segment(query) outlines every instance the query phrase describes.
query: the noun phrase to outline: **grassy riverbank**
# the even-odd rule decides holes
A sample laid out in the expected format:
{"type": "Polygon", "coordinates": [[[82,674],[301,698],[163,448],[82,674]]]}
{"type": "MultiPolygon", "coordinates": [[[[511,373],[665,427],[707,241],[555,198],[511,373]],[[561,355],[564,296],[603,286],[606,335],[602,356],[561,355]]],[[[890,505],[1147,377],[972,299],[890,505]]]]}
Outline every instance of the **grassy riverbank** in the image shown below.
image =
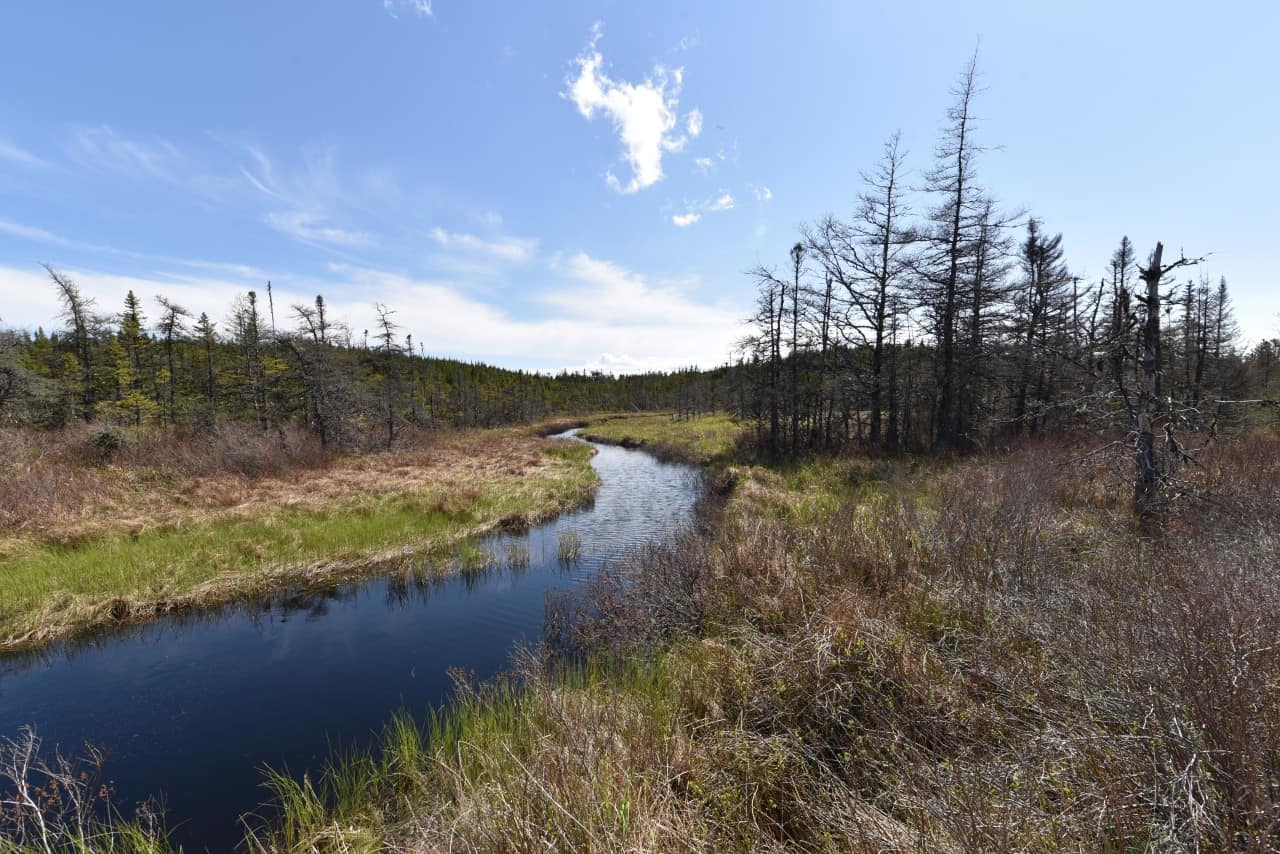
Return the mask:
{"type": "Polygon", "coordinates": [[[1280,816],[1274,782],[1280,769],[1280,598],[1274,576],[1280,521],[1280,438],[1259,436],[1207,451],[1192,478],[1204,497],[1174,513],[1159,541],[1139,533],[1130,521],[1124,484],[1104,469],[1071,464],[1081,448],[1041,444],[954,462],[822,460],[778,470],[743,466],[719,532],[648,558],[626,593],[605,582],[593,606],[570,621],[573,645],[596,663],[568,670],[531,658],[520,667],[522,682],[463,688],[456,706],[422,726],[400,719],[385,734],[380,753],[341,758],[321,777],[299,784],[276,780],[286,818],[259,841],[268,850],[931,850],[1031,850],[1270,849],[1280,816]]]}
{"type": "Polygon", "coordinates": [[[180,462],[163,465],[138,459],[103,463],[79,462],[66,450],[36,436],[8,436],[2,458],[9,493],[27,490],[29,501],[0,532],[0,650],[39,644],[89,627],[226,601],[286,584],[324,581],[353,574],[384,561],[450,545],[501,525],[524,525],[547,519],[590,498],[597,484],[588,446],[539,438],[530,431],[512,429],[424,434],[402,450],[343,458],[321,458],[281,465],[266,475],[184,469],[180,462]],[[42,513],[39,496],[51,491],[42,513]]]}
{"type": "Polygon", "coordinates": [[[641,448],[660,457],[699,464],[725,463],[732,459],[746,430],[743,424],[722,413],[677,418],[670,413],[606,416],[591,420],[579,435],[597,442],[641,448]]]}
{"type": "Polygon", "coordinates": [[[1123,471],[1078,462],[1089,445],[1030,443],[1005,452],[950,461],[845,457],[775,467],[729,463],[735,488],[716,528],[644,556],[632,572],[600,579],[587,606],[561,615],[558,648],[583,654],[572,667],[549,653],[526,656],[511,678],[482,686],[461,681],[454,705],[424,721],[396,718],[373,751],[337,756],[326,770],[300,782],[281,776],[270,779],[284,815],[252,840],[253,851],[581,850],[846,851],[1274,850],[1280,815],[1280,648],[1280,587],[1274,582],[1280,533],[1280,436],[1257,435],[1209,449],[1184,473],[1188,493],[1156,536],[1133,525],[1123,471]]]}

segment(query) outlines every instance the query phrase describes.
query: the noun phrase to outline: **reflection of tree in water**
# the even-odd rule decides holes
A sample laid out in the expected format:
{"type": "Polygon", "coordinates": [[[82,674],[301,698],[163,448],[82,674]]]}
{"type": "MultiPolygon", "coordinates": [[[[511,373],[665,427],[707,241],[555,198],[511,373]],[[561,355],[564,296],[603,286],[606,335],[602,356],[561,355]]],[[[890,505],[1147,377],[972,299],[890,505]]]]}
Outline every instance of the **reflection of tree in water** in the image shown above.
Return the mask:
{"type": "Polygon", "coordinates": [[[451,583],[461,583],[467,592],[472,592],[491,579],[503,577],[518,577],[529,569],[528,528],[519,533],[496,534],[460,545],[447,555],[436,554],[426,555],[404,562],[393,571],[385,574],[385,601],[391,606],[426,605],[435,591],[451,583]]]}
{"type": "MultiPolygon", "coordinates": [[[[118,691],[115,669],[125,685],[161,702],[185,703],[185,679],[223,689],[251,677],[260,696],[285,695],[297,683],[328,677],[325,665],[305,666],[315,649],[289,640],[320,630],[320,620],[341,624],[344,637],[374,656],[390,640],[392,667],[368,667],[367,683],[375,688],[405,677],[397,656],[402,654],[412,675],[412,663],[456,664],[452,657],[488,662],[497,643],[504,659],[516,637],[537,638],[543,623],[540,605],[552,612],[546,628],[563,630],[561,648],[570,646],[585,624],[581,607],[601,608],[600,596],[582,603],[583,584],[651,537],[666,537],[701,492],[699,475],[672,471],[638,453],[618,450],[625,458],[612,460],[601,475],[612,483],[591,506],[534,526],[512,524],[449,549],[432,549],[377,565],[350,565],[348,574],[319,584],[297,584],[217,606],[166,614],[149,623],[122,623],[38,650],[0,657],[0,710],[8,717],[31,715],[32,704],[23,695],[27,684],[53,685],[55,698],[74,697],[67,714],[54,705],[42,713],[44,726],[112,732],[115,722],[82,721],[75,707],[96,702],[94,691],[118,691]],[[475,599],[460,610],[477,616],[475,629],[462,625],[467,647],[444,655],[397,641],[435,635],[428,607],[443,592],[451,610],[475,592],[475,599]],[[559,533],[572,530],[581,537],[572,567],[559,565],[559,533]],[[81,661],[73,671],[62,667],[59,658],[73,659],[80,651],[102,660],[81,661]],[[242,672],[242,656],[267,653],[242,672]],[[105,673],[110,680],[84,681],[84,673],[105,673]],[[504,580],[523,577],[525,582],[505,591],[504,580]],[[173,685],[156,682],[156,674],[174,675],[173,685]],[[424,608],[395,617],[386,609],[424,608]],[[195,664],[213,661],[208,677],[195,664]]],[[[336,733],[366,732],[368,723],[359,707],[382,702],[377,690],[349,698],[351,726],[336,733]]],[[[212,731],[203,745],[166,744],[164,748],[211,756],[230,734],[212,731]]],[[[152,760],[144,753],[131,758],[130,778],[150,773],[152,760]]],[[[252,787],[241,800],[246,808],[257,802],[260,793],[252,787]]],[[[280,743],[294,745],[298,733],[280,732],[280,743]]],[[[609,590],[630,596],[628,584],[615,584],[609,590]]],[[[14,719],[2,726],[18,726],[26,721],[14,719]]]]}
{"type": "Polygon", "coordinates": [[[63,659],[70,660],[82,652],[129,640],[157,644],[182,638],[197,627],[240,615],[258,630],[275,622],[285,623],[298,616],[310,623],[327,617],[334,602],[349,602],[383,582],[385,603],[393,608],[427,604],[432,593],[448,583],[460,581],[469,593],[493,577],[520,575],[528,569],[527,529],[519,533],[499,534],[461,544],[449,551],[438,551],[362,569],[359,578],[295,585],[263,593],[250,594],[233,601],[174,611],[147,622],[128,622],[90,629],[63,640],[41,647],[0,654],[0,679],[63,659]],[[488,556],[482,560],[476,556],[477,548],[488,556]]]}
{"type": "MultiPolygon", "coordinates": [[[[263,593],[251,594],[234,601],[171,612],[148,622],[128,622],[89,630],[47,646],[0,655],[0,678],[19,673],[113,643],[132,640],[155,644],[181,639],[195,627],[242,615],[258,631],[275,622],[286,622],[300,615],[308,623],[328,617],[335,602],[350,602],[366,590],[374,594],[379,581],[383,586],[383,600],[388,607],[426,606],[435,592],[449,583],[460,583],[468,593],[496,578],[516,577],[529,571],[531,565],[568,572],[579,572],[597,562],[581,560],[596,550],[589,525],[574,561],[558,562],[554,539],[549,554],[545,538],[557,531],[589,521],[592,514],[605,509],[594,501],[548,525],[533,527],[513,525],[501,532],[464,542],[449,550],[434,550],[377,566],[352,567],[351,578],[296,585],[263,593]],[[535,537],[541,545],[538,554],[530,554],[535,537]]],[[[680,485],[700,497],[694,516],[704,516],[701,506],[709,499],[703,472],[682,466],[680,485]]]]}

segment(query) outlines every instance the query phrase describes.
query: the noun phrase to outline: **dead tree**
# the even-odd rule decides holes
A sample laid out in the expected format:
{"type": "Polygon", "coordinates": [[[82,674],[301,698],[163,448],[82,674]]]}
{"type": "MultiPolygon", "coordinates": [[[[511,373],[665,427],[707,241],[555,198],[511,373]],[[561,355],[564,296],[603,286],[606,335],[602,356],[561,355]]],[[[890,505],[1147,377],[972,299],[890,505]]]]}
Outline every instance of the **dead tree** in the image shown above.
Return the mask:
{"type": "Polygon", "coordinates": [[[175,362],[175,343],[184,336],[187,330],[186,321],[190,316],[190,311],[162,296],[156,298],[163,311],[158,328],[161,333],[164,344],[166,365],[166,381],[165,404],[166,421],[171,427],[177,424],[176,409],[177,366],[175,362]]]}
{"type": "Polygon", "coordinates": [[[985,206],[985,195],[977,185],[976,158],[985,149],[974,141],[974,100],[978,94],[976,50],[952,91],[955,101],[947,112],[947,124],[935,150],[935,166],[924,175],[923,193],[937,200],[923,231],[924,252],[916,260],[918,302],[928,310],[934,341],[937,389],[933,414],[932,445],[937,451],[956,450],[961,435],[958,415],[964,408],[962,397],[959,328],[965,293],[965,272],[971,265],[976,230],[985,206]]]}
{"type": "Polygon", "coordinates": [[[379,331],[375,338],[380,342],[378,348],[382,357],[382,375],[381,382],[383,394],[382,406],[386,431],[386,447],[388,451],[392,449],[396,436],[397,411],[399,407],[402,391],[400,378],[396,369],[396,357],[401,352],[396,342],[396,332],[399,327],[391,318],[396,312],[377,302],[375,308],[378,318],[379,331]]]}
{"type": "Polygon", "coordinates": [[[791,419],[791,452],[794,456],[798,450],[800,413],[799,408],[799,346],[798,333],[800,312],[800,280],[804,262],[805,248],[803,243],[797,241],[790,253],[793,269],[791,329],[790,354],[791,364],[791,382],[790,397],[791,419]]]}
{"type": "MultiPolygon", "coordinates": [[[[1157,242],[1148,267],[1139,267],[1139,275],[1145,286],[1145,320],[1142,332],[1141,372],[1136,407],[1133,413],[1133,427],[1135,438],[1135,474],[1133,503],[1135,512],[1142,517],[1148,516],[1157,509],[1159,489],[1164,478],[1155,455],[1155,425],[1159,408],[1161,282],[1166,275],[1179,267],[1197,264],[1202,259],[1189,259],[1182,257],[1170,264],[1163,264],[1163,243],[1157,242]]],[[[1172,422],[1165,424],[1166,439],[1173,442],[1172,422]]]]}

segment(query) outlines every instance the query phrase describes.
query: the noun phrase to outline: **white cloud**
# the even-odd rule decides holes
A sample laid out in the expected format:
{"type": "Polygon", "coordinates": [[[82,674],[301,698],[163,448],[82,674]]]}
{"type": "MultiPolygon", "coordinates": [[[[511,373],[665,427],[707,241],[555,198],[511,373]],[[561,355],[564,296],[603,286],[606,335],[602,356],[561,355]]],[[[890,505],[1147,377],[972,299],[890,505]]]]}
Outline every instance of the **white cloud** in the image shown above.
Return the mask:
{"type": "Polygon", "coordinates": [[[429,17],[433,15],[432,0],[383,0],[383,8],[393,17],[398,17],[397,12],[398,9],[406,8],[420,16],[425,17],[429,17]]]}
{"type": "Polygon", "coordinates": [[[61,245],[67,245],[68,241],[61,237],[43,229],[9,221],[0,220],[0,232],[28,240],[61,245]]]}
{"type": "Polygon", "coordinates": [[[17,165],[29,168],[47,168],[51,165],[42,158],[4,139],[0,139],[0,160],[8,161],[17,165]]]}
{"type": "Polygon", "coordinates": [[[695,138],[701,134],[703,126],[703,117],[701,111],[695,107],[688,115],[686,121],[686,127],[690,136],[695,138]]]}
{"type": "Polygon", "coordinates": [[[732,195],[727,192],[725,192],[709,204],[708,210],[715,211],[732,210],[735,206],[735,201],[732,195]]]}
{"type": "Polygon", "coordinates": [[[185,258],[145,253],[122,249],[111,246],[73,240],[41,228],[10,221],[0,220],[0,233],[6,234],[30,241],[62,247],[77,251],[128,259],[149,264],[169,265],[232,274],[240,277],[266,280],[268,274],[256,268],[247,265],[192,258],[185,258]]]}
{"type": "Polygon", "coordinates": [[[753,188],[753,192],[756,199],[763,203],[767,203],[772,200],[773,195],[771,190],[766,186],[758,186],[753,188]]]}
{"type": "Polygon", "coordinates": [[[702,217],[702,213],[720,212],[735,209],[735,200],[731,193],[722,190],[719,195],[708,199],[698,204],[688,205],[684,213],[673,215],[672,222],[678,227],[684,228],[699,222],[702,217]]]}
{"type": "MultiPolygon", "coordinates": [[[[179,277],[140,278],[72,268],[55,264],[59,271],[71,277],[80,287],[83,295],[95,301],[98,312],[109,314],[121,307],[127,291],[134,290],[148,305],[156,295],[163,295],[197,313],[207,311],[213,319],[220,319],[228,313],[232,301],[237,293],[265,285],[262,281],[242,284],[226,280],[179,277]]],[[[0,291],[6,294],[3,318],[4,326],[33,329],[42,326],[47,329],[59,327],[61,310],[56,290],[45,273],[32,265],[33,269],[29,270],[0,266],[0,291]]]]}
{"type": "Polygon", "coordinates": [[[125,136],[108,125],[76,128],[69,136],[65,148],[68,159],[83,171],[133,183],[145,180],[163,182],[194,196],[200,205],[223,204],[234,198],[239,188],[239,181],[229,175],[208,171],[202,163],[168,140],[157,137],[143,139],[125,136]]]}
{"type": "Polygon", "coordinates": [[[709,157],[699,157],[694,160],[695,170],[703,174],[709,174],[715,166],[713,159],[709,157]]]}
{"type": "Polygon", "coordinates": [[[336,149],[330,145],[303,148],[300,160],[278,167],[264,151],[250,145],[243,149],[250,162],[239,165],[240,175],[248,185],[271,201],[261,220],[275,230],[301,241],[335,248],[356,249],[374,246],[379,242],[369,231],[340,225],[360,220],[379,210],[392,208],[399,203],[400,190],[395,175],[380,167],[366,167],[353,173],[340,171],[336,149]]]}
{"type": "Polygon", "coordinates": [[[303,242],[325,244],[346,248],[366,248],[374,245],[376,241],[372,236],[365,232],[346,230],[325,224],[323,217],[313,212],[296,210],[269,212],[265,218],[266,224],[279,231],[303,242]]]}
{"type": "Polygon", "coordinates": [[[505,236],[492,239],[486,239],[470,234],[449,232],[437,226],[430,232],[433,239],[443,247],[483,253],[511,263],[521,264],[530,260],[536,252],[538,245],[538,240],[505,236]]]}
{"type": "Polygon", "coordinates": [[[578,254],[563,265],[568,283],[543,295],[542,302],[553,310],[549,316],[535,317],[529,312],[511,313],[495,305],[476,300],[454,283],[418,280],[374,270],[344,268],[341,273],[362,292],[362,301],[354,304],[332,299],[336,316],[350,316],[353,330],[374,322],[369,302],[376,299],[396,309],[406,331],[425,343],[427,351],[510,365],[515,363],[546,370],[609,363],[601,369],[622,372],[675,368],[696,363],[708,367],[723,363],[742,332],[738,318],[742,312],[695,302],[673,288],[654,287],[646,278],[618,266],[578,254]]]}
{"type": "Polygon", "coordinates": [[[672,51],[678,53],[693,49],[699,45],[699,37],[695,34],[682,37],[672,51]]]}
{"type": "MultiPolygon", "coordinates": [[[[632,170],[632,177],[625,185],[610,171],[606,173],[607,184],[622,193],[633,193],[653,185],[663,178],[662,159],[665,153],[682,151],[688,137],[674,134],[678,121],[678,105],[683,69],[669,70],[659,64],[640,84],[613,80],[602,70],[605,61],[596,46],[603,32],[598,23],[586,49],[576,60],[577,76],[568,81],[569,90],[564,95],[573,101],[581,115],[590,121],[600,112],[611,119],[624,148],[623,156],[632,170]]],[[[701,114],[695,110],[685,122],[691,134],[696,136],[693,126],[701,127],[701,114]]]]}
{"type": "Polygon", "coordinates": [[[610,261],[594,258],[580,251],[562,265],[564,272],[577,284],[571,287],[551,290],[542,300],[572,315],[606,323],[639,323],[652,322],[667,323],[696,322],[714,324],[736,322],[735,316],[712,307],[693,303],[678,286],[654,284],[645,276],[610,261]]]}
{"type": "Polygon", "coordinates": [[[72,134],[68,149],[70,156],[83,167],[96,171],[118,173],[131,177],[149,177],[177,183],[189,167],[180,151],[167,140],[142,141],[124,137],[107,125],[82,128],[72,134]]]}
{"type": "MultiPolygon", "coordinates": [[[[515,367],[546,369],[589,366],[613,372],[668,369],[691,365],[710,367],[723,363],[742,331],[739,319],[746,309],[703,303],[689,294],[698,287],[696,280],[658,282],[618,265],[579,253],[559,262],[549,271],[558,278],[532,308],[510,309],[481,299],[464,283],[446,280],[425,280],[360,266],[330,265],[331,275],[323,279],[294,276],[279,270],[271,272],[278,327],[293,328],[291,304],[309,304],[318,292],[325,295],[336,321],[346,322],[356,339],[377,320],[373,304],[378,301],[396,310],[399,323],[430,353],[515,367]]],[[[206,271],[160,272],[131,276],[60,266],[104,312],[117,309],[130,289],[150,304],[155,296],[164,295],[194,312],[207,312],[216,322],[225,320],[236,295],[251,289],[263,292],[266,278],[260,271],[219,263],[206,271]]],[[[56,293],[43,272],[0,266],[0,293],[4,293],[3,325],[32,328],[59,324],[56,293]]]]}

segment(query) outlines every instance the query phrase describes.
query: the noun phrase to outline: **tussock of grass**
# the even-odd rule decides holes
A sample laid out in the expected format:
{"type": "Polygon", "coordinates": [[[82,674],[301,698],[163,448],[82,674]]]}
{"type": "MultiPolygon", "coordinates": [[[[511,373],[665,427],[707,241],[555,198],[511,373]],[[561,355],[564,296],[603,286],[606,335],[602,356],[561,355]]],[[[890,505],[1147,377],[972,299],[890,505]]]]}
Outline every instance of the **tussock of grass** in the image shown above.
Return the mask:
{"type": "Polygon", "coordinates": [[[559,561],[564,564],[570,564],[580,560],[582,553],[582,541],[580,536],[576,531],[566,530],[559,534],[557,540],[557,556],[559,561]]]}
{"type": "Polygon", "coordinates": [[[612,416],[593,421],[579,433],[584,438],[608,444],[617,444],[629,447],[640,447],[661,457],[701,464],[726,461],[733,455],[746,428],[725,413],[678,418],[670,414],[612,416]]]}
{"type": "Polygon", "coordinates": [[[450,436],[446,447],[349,460],[310,480],[256,484],[249,496],[226,512],[178,512],[165,523],[127,530],[106,520],[93,534],[68,540],[55,527],[42,538],[10,539],[7,553],[0,560],[0,649],[45,642],[82,628],[229,600],[284,584],[327,580],[353,574],[411,553],[453,545],[499,526],[521,527],[547,519],[590,498],[597,483],[586,445],[545,441],[513,431],[450,436]]]}

